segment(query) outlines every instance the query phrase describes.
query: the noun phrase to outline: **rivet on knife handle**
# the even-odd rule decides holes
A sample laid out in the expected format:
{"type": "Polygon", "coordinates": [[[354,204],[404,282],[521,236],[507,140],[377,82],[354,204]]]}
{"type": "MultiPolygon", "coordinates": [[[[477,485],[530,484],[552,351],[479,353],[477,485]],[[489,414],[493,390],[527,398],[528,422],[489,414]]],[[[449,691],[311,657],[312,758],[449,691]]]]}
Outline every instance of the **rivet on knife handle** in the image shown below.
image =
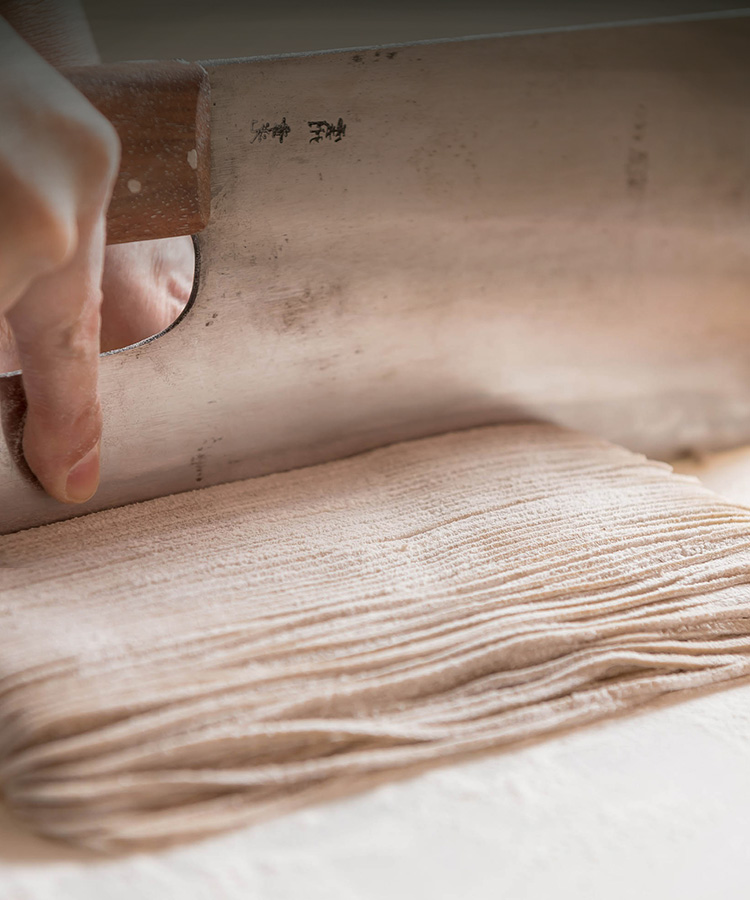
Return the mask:
{"type": "Polygon", "coordinates": [[[210,207],[210,90],[207,72],[198,64],[173,61],[123,63],[63,69],[63,73],[116,128],[122,143],[121,167],[107,216],[107,242],[111,244],[198,233],[207,225],[210,207]]]}

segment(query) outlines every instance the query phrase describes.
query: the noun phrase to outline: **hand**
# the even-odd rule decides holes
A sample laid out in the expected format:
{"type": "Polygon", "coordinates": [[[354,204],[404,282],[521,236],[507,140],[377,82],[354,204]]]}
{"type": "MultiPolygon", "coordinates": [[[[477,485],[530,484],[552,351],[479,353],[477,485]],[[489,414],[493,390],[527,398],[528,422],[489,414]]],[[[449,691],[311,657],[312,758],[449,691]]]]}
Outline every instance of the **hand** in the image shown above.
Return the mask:
{"type": "Polygon", "coordinates": [[[98,486],[101,415],[97,386],[102,274],[105,250],[105,216],[119,161],[119,142],[112,126],[62,77],[0,19],[0,291],[0,314],[5,314],[22,370],[28,407],[22,447],[29,466],[49,494],[67,503],[88,500],[98,486]]]}

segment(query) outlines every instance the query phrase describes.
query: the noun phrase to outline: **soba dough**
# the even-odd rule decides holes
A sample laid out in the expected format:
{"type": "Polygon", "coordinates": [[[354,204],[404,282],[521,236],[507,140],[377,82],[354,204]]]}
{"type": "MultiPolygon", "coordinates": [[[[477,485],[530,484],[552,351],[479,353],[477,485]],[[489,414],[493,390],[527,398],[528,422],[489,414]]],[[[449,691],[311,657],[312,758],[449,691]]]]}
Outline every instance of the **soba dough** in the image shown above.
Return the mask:
{"type": "Polygon", "coordinates": [[[750,511],[722,500],[693,480],[602,441],[543,425],[515,425],[480,429],[395,445],[345,460],[157,500],[0,538],[0,786],[14,810],[41,833],[108,849],[151,845],[251,822],[321,798],[353,791],[403,772],[499,747],[641,706],[665,695],[734,680],[750,672],[750,511]]]}

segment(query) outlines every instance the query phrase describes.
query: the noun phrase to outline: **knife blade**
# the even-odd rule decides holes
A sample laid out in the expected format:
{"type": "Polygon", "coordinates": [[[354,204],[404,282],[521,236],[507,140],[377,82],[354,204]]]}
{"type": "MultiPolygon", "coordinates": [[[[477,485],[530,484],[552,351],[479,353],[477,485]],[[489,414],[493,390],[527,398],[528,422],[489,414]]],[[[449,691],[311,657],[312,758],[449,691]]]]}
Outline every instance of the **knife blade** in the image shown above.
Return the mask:
{"type": "MultiPolygon", "coordinates": [[[[60,506],[31,483],[10,451],[0,449],[0,533],[149,498],[313,464],[400,440],[491,422],[543,419],[594,432],[660,458],[691,449],[717,448],[750,440],[750,361],[744,347],[750,333],[750,18],[738,17],[537,33],[204,64],[211,87],[211,219],[197,240],[201,265],[193,300],[177,324],[157,338],[101,358],[105,427],[101,488],[84,507],[60,506]]],[[[5,430],[18,429],[23,404],[16,379],[3,379],[5,430]]]]}

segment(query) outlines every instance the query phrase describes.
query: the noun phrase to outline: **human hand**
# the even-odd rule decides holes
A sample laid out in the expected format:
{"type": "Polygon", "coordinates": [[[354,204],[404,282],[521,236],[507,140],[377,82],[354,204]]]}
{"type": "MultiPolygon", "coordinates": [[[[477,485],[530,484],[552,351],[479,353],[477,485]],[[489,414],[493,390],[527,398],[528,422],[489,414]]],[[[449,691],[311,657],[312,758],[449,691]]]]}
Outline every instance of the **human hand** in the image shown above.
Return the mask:
{"type": "Polygon", "coordinates": [[[119,142],[112,126],[61,76],[0,19],[0,275],[0,313],[6,317],[21,368],[27,408],[22,447],[29,466],[47,492],[64,502],[82,502],[90,497],[98,487],[101,414],[97,385],[102,277],[105,254],[105,216],[119,161],[119,142]]]}

